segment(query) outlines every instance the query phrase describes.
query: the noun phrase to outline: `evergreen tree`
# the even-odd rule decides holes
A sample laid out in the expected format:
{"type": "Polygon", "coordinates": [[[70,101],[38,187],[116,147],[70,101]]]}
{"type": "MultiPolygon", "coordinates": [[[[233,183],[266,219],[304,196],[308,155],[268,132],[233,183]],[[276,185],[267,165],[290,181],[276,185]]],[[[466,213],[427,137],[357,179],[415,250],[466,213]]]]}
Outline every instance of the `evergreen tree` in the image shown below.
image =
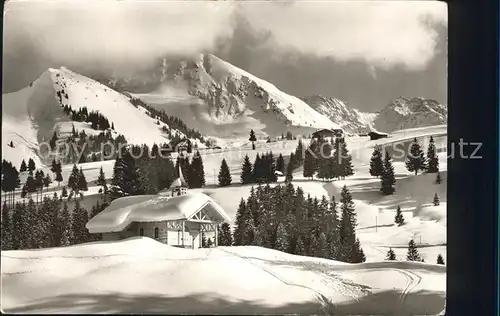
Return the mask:
{"type": "Polygon", "coordinates": [[[99,186],[101,186],[102,192],[106,195],[108,190],[106,178],[104,173],[103,170],[102,166],[101,165],[100,171],[96,184],[99,186]]]}
{"type": "Polygon", "coordinates": [[[276,236],[275,249],[281,251],[286,252],[289,248],[288,234],[287,233],[283,224],[279,222],[277,229],[276,236]]]}
{"type": "Polygon", "coordinates": [[[316,161],[317,161],[318,178],[320,178],[324,180],[333,178],[332,171],[330,167],[332,151],[332,146],[326,139],[321,139],[318,141],[320,150],[320,154],[316,161]]]}
{"type": "Polygon", "coordinates": [[[425,171],[427,168],[427,164],[426,159],[424,155],[424,153],[419,143],[415,137],[412,144],[411,143],[410,151],[408,154],[408,156],[405,164],[408,171],[413,172],[417,175],[419,171],[425,171]]]}
{"type": "Polygon", "coordinates": [[[252,173],[253,182],[260,183],[262,182],[262,178],[263,170],[261,159],[259,154],[257,153],[253,166],[252,173]]]}
{"type": "Polygon", "coordinates": [[[35,171],[36,167],[34,160],[31,157],[28,162],[28,171],[32,171],[31,172],[35,171]]]}
{"type": "Polygon", "coordinates": [[[85,226],[89,219],[87,210],[81,207],[79,202],[77,199],[75,206],[72,217],[71,224],[72,237],[71,244],[76,244],[88,242],[90,239],[90,235],[87,230],[85,226]]]}
{"type": "Polygon", "coordinates": [[[441,184],[442,181],[441,176],[439,170],[436,175],[435,183],[437,184],[441,184]]]}
{"type": "Polygon", "coordinates": [[[144,194],[145,191],[143,179],[135,162],[135,160],[127,149],[124,149],[117,159],[115,161],[112,183],[110,190],[110,196],[111,200],[124,196],[128,196],[144,194]]]}
{"type": "Polygon", "coordinates": [[[80,187],[80,173],[76,165],[74,163],[72,171],[68,179],[68,186],[70,190],[71,194],[73,194],[77,196],[79,195],[80,187]]]}
{"type": "Polygon", "coordinates": [[[409,242],[408,247],[407,257],[407,261],[421,261],[422,259],[419,254],[416,244],[412,238],[409,242]]]}
{"type": "Polygon", "coordinates": [[[348,176],[354,175],[353,167],[352,162],[352,158],[348,151],[346,143],[344,138],[340,138],[340,160],[339,167],[340,171],[339,176],[343,179],[348,176]]]}
{"type": "Polygon", "coordinates": [[[297,240],[297,243],[295,249],[295,254],[300,255],[306,255],[306,252],[304,242],[302,236],[303,235],[300,235],[297,240]]]}
{"type": "Polygon", "coordinates": [[[385,195],[390,195],[394,193],[395,191],[394,184],[395,186],[395,179],[394,168],[392,162],[392,160],[390,155],[386,150],[386,153],[384,159],[384,167],[383,172],[381,176],[381,187],[380,191],[385,195]]]}
{"type": "Polygon", "coordinates": [[[440,204],[440,200],[438,195],[437,194],[436,192],[433,199],[433,202],[434,206],[439,206],[440,204]]]}
{"type": "Polygon", "coordinates": [[[437,260],[437,264],[444,265],[445,265],[444,259],[441,254],[438,254],[437,260]]]}
{"type": "Polygon", "coordinates": [[[231,184],[232,180],[228,165],[225,159],[223,159],[221,165],[218,177],[219,186],[224,187],[224,186],[228,186],[231,184]]]}
{"type": "Polygon", "coordinates": [[[436,152],[436,148],[434,140],[432,136],[431,136],[427,152],[427,160],[428,164],[427,169],[427,173],[435,173],[439,172],[439,160],[436,152]]]}
{"type": "Polygon", "coordinates": [[[293,161],[290,161],[287,166],[286,172],[286,176],[285,181],[287,182],[291,182],[293,179],[293,169],[294,171],[293,161]]]}
{"type": "MultiPolygon", "coordinates": [[[[12,215],[12,223],[13,239],[12,241],[13,245],[13,249],[27,249],[31,246],[29,240],[32,229],[30,217],[32,216],[32,213],[28,212],[26,203],[17,203],[14,211],[12,215]]],[[[33,204],[33,201],[30,199],[29,203],[33,204]]]]}
{"type": "Polygon", "coordinates": [[[247,184],[252,183],[253,179],[252,170],[252,165],[248,156],[249,155],[245,155],[244,160],[242,166],[241,177],[240,175],[241,183],[243,184],[247,184]]]}
{"type": "Polygon", "coordinates": [[[255,150],[255,143],[253,142],[257,141],[255,134],[256,133],[252,130],[254,129],[251,129],[250,134],[249,141],[252,142],[252,149],[255,150]]]}
{"type": "Polygon", "coordinates": [[[315,173],[316,169],[316,160],[312,148],[309,148],[309,149],[305,151],[303,167],[303,176],[307,178],[311,178],[312,179],[315,173]]]}
{"type": "Polygon", "coordinates": [[[52,182],[51,178],[49,174],[47,174],[43,179],[43,184],[47,189],[48,192],[48,188],[52,182]]]}
{"type": "Polygon", "coordinates": [[[25,161],[23,158],[20,168],[20,172],[24,172],[27,171],[27,166],[25,161]]]}
{"type": "Polygon", "coordinates": [[[285,171],[285,166],[284,159],[281,153],[280,153],[277,159],[276,164],[276,170],[281,172],[284,173],[285,171]]]}
{"type": "Polygon", "coordinates": [[[252,244],[254,235],[254,221],[252,216],[252,212],[250,210],[247,206],[243,198],[242,197],[237,211],[235,223],[236,225],[234,233],[234,243],[236,246],[241,245],[248,245],[252,244]]]}
{"type": "Polygon", "coordinates": [[[221,246],[230,246],[233,244],[233,240],[231,232],[230,225],[227,223],[222,223],[219,228],[218,241],[218,245],[221,246]]]}
{"type": "Polygon", "coordinates": [[[88,185],[84,174],[82,170],[82,168],[81,167],[79,171],[78,182],[78,186],[80,191],[88,191],[88,185]]]}
{"type": "Polygon", "coordinates": [[[295,160],[298,165],[302,164],[304,159],[304,146],[302,140],[299,140],[297,147],[294,154],[295,160]]]}
{"type": "Polygon", "coordinates": [[[63,181],[62,170],[61,162],[59,160],[59,162],[55,164],[54,169],[55,175],[56,173],[55,181],[58,182],[58,186],[60,186],[60,183],[63,181]]]}
{"type": "Polygon", "coordinates": [[[346,262],[355,263],[363,262],[364,254],[360,246],[359,242],[356,238],[355,231],[357,224],[355,209],[352,197],[345,184],[341,192],[341,215],[339,231],[341,247],[340,256],[341,260],[346,262]]]}
{"type": "Polygon", "coordinates": [[[205,174],[203,162],[202,158],[198,150],[196,152],[193,157],[191,164],[190,173],[190,187],[193,188],[199,188],[203,187],[206,183],[205,178],[205,174]]]}
{"type": "Polygon", "coordinates": [[[370,162],[370,167],[369,171],[371,176],[378,177],[380,177],[383,173],[384,169],[382,148],[378,145],[377,144],[374,148],[370,162]]]}
{"type": "Polygon", "coordinates": [[[394,250],[393,252],[392,248],[390,248],[387,254],[386,259],[386,260],[390,260],[391,261],[396,260],[396,256],[394,250]]]}
{"type": "Polygon", "coordinates": [[[57,135],[58,134],[54,131],[53,135],[50,141],[49,142],[49,143],[51,150],[55,150],[56,147],[56,143],[58,139],[57,135]]]}
{"type": "Polygon", "coordinates": [[[404,225],[404,219],[400,206],[398,206],[396,212],[395,219],[395,223],[399,225],[397,226],[401,226],[404,225]]]}
{"type": "Polygon", "coordinates": [[[10,250],[14,249],[13,236],[13,227],[11,219],[11,212],[6,202],[5,201],[2,209],[1,230],[1,249],[2,251],[6,250],[10,250]]]}

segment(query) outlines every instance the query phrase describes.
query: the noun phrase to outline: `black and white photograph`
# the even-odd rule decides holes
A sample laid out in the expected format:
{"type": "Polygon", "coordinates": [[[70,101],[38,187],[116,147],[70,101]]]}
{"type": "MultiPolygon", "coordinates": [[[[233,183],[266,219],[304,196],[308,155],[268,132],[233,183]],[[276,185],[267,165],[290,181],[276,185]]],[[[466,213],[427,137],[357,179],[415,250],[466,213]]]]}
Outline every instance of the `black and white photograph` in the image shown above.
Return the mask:
{"type": "Polygon", "coordinates": [[[447,220],[447,160],[464,154],[459,145],[447,149],[447,106],[448,13],[446,3],[435,1],[302,1],[131,1],[34,1],[10,0],[4,5],[2,71],[1,311],[10,314],[237,314],[352,315],[444,315],[446,308],[447,220]]]}

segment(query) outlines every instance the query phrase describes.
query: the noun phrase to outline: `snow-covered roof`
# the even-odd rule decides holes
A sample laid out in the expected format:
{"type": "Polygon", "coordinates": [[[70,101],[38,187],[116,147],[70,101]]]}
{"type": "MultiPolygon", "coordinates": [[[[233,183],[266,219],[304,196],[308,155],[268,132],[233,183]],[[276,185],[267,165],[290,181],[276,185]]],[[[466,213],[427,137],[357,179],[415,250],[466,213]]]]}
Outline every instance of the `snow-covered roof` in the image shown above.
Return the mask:
{"type": "Polygon", "coordinates": [[[184,195],[172,197],[167,197],[159,195],[145,195],[125,197],[114,200],[109,206],[90,220],[86,226],[90,233],[117,232],[122,230],[133,222],[150,222],[188,219],[197,213],[208,204],[218,213],[223,221],[231,222],[231,218],[225,213],[222,207],[205,194],[201,193],[188,193],[184,195]]]}

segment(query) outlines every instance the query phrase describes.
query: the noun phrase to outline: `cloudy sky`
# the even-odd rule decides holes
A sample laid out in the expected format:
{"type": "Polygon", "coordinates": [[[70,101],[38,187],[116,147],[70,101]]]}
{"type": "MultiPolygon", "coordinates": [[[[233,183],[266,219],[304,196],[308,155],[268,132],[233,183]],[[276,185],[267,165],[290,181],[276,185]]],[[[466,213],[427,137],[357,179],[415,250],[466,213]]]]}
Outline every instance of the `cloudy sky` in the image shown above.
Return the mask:
{"type": "Polygon", "coordinates": [[[378,110],[397,96],[424,96],[446,103],[446,66],[447,14],[446,4],[434,1],[298,1],[274,2],[184,1],[49,1],[12,1],[6,3],[4,17],[3,90],[7,92],[22,88],[48,68],[64,65],[70,68],[80,66],[115,68],[126,67],[146,67],[154,63],[157,58],[171,54],[192,54],[210,52],[274,84],[286,92],[299,96],[317,93],[341,98],[353,106],[365,110],[378,110]]]}

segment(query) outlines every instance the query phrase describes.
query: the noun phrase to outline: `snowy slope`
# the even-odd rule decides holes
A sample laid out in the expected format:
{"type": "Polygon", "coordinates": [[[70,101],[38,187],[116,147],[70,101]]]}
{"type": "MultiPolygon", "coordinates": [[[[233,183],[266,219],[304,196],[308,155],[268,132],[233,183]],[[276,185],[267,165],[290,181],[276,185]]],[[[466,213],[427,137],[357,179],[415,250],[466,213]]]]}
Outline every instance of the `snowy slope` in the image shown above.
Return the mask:
{"type": "Polygon", "coordinates": [[[140,106],[136,107],[130,102],[128,97],[96,81],[62,67],[58,69],[50,69],[45,72],[28,87],[15,92],[2,95],[3,110],[2,127],[3,131],[2,142],[3,158],[19,165],[23,159],[33,158],[38,166],[45,161],[40,160],[38,150],[43,142],[47,142],[56,129],[63,137],[69,133],[74,124],[78,131],[85,130],[87,135],[100,133],[90,128],[90,123],[72,121],[62,112],[62,106],[67,105],[76,110],[84,106],[90,111],[97,111],[106,117],[115,126],[115,134],[123,134],[130,144],[144,144],[163,143],[169,141],[166,133],[161,130],[165,127],[183,138],[184,134],[163,123],[157,124],[157,120],[150,117],[148,112],[140,106]],[[14,148],[8,146],[12,140],[14,148]]]}
{"type": "Polygon", "coordinates": [[[167,109],[175,113],[187,122],[196,121],[196,127],[203,133],[224,138],[232,138],[240,136],[247,138],[248,131],[251,127],[259,134],[266,134],[272,136],[280,135],[288,129],[293,131],[310,132],[318,128],[335,128],[339,126],[313,109],[303,101],[293,96],[286,94],[270,83],[261,79],[210,54],[202,54],[190,60],[172,61],[165,59],[160,67],[163,75],[157,89],[149,93],[139,93],[133,95],[159,108],[167,109]]]}
{"type": "Polygon", "coordinates": [[[67,247],[28,251],[5,251],[1,253],[2,275],[2,309],[6,312],[29,313],[151,313],[278,314],[332,314],[435,315],[443,311],[446,281],[446,266],[419,263],[397,262],[382,262],[358,264],[346,264],[324,259],[297,256],[259,247],[223,247],[193,250],[174,248],[143,237],[114,242],[100,242],[67,247]]]}

